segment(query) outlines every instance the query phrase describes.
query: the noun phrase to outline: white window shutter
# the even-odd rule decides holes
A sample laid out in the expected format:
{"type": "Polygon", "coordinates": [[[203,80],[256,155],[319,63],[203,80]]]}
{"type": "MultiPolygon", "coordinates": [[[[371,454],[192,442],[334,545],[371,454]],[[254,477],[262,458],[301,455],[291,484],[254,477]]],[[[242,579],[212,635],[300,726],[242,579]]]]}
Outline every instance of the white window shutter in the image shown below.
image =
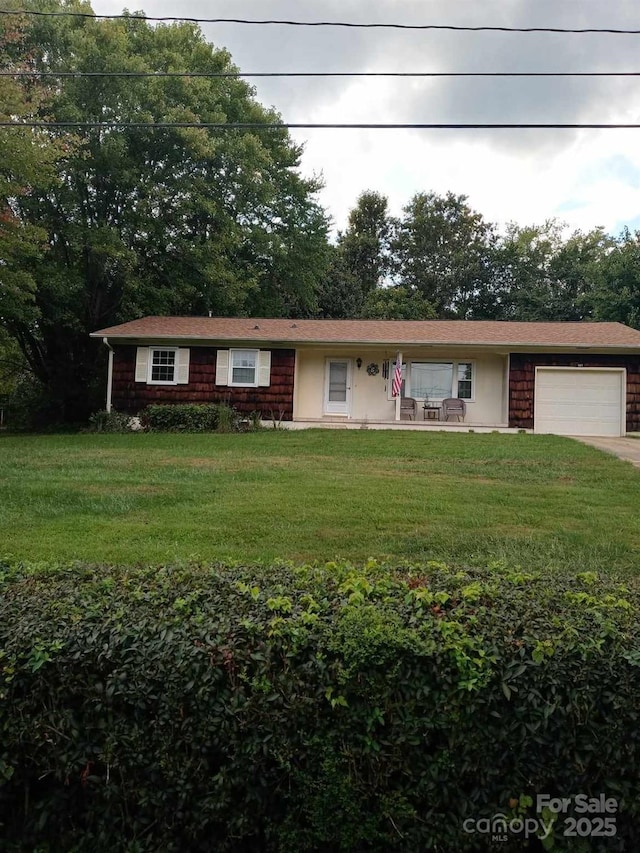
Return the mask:
{"type": "Polygon", "coordinates": [[[271,351],[267,350],[260,350],[258,356],[258,386],[269,386],[271,383],[270,379],[271,361],[271,351]]]}
{"type": "Polygon", "coordinates": [[[149,347],[138,347],[136,355],[135,382],[142,382],[146,383],[148,378],[148,368],[150,352],[149,347]]]}
{"type": "Polygon", "coordinates": [[[179,348],[177,351],[177,384],[188,384],[189,380],[190,348],[179,348]]]}
{"type": "Polygon", "coordinates": [[[217,350],[216,371],[215,385],[229,385],[229,350],[217,350]]]}

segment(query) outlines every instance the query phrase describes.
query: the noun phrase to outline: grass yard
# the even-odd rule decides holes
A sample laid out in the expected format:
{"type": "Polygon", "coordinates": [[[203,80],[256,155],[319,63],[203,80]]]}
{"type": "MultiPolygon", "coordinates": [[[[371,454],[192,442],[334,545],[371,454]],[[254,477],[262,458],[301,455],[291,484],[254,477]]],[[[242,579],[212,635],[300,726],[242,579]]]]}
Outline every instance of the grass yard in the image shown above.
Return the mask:
{"type": "Polygon", "coordinates": [[[636,571],[640,566],[640,470],[592,448],[567,439],[552,436],[315,430],[297,432],[275,431],[238,435],[100,435],[4,436],[0,438],[0,557],[12,559],[154,564],[186,559],[260,561],[282,558],[296,561],[365,560],[369,557],[414,560],[438,559],[457,564],[477,565],[500,559],[527,567],[554,566],[576,569],[636,571]]]}

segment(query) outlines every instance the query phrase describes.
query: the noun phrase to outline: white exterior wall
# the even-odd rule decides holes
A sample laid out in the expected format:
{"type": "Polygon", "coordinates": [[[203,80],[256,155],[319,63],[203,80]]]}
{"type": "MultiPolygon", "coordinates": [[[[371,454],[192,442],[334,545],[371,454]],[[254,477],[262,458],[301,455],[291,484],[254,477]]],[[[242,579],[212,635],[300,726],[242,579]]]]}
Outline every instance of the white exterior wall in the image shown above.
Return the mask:
{"type": "MultiPolygon", "coordinates": [[[[352,360],[351,419],[365,421],[393,421],[395,417],[395,401],[389,399],[388,387],[392,378],[384,379],[382,375],[382,365],[385,360],[395,360],[396,351],[359,348],[342,349],[336,347],[300,349],[296,350],[296,380],[294,398],[294,419],[338,419],[337,415],[325,416],[324,407],[326,364],[328,358],[352,360]],[[375,376],[368,375],[366,367],[372,362],[378,365],[380,372],[375,376]],[[359,370],[356,365],[356,358],[362,358],[362,365],[359,370]]],[[[403,361],[453,360],[473,362],[474,366],[474,399],[468,402],[465,423],[496,426],[507,424],[507,389],[505,385],[507,356],[466,351],[437,350],[431,347],[422,351],[414,347],[403,351],[403,361]]],[[[422,417],[422,409],[418,408],[418,417],[422,417]]]]}

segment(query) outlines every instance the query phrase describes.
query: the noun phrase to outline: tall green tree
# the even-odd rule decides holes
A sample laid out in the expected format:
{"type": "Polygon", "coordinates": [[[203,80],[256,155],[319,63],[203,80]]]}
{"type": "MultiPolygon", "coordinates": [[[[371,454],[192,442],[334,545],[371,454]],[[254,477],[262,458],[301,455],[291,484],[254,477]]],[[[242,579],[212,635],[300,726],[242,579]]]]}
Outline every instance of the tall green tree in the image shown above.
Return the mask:
{"type": "MultiPolygon", "coordinates": [[[[36,282],[31,272],[31,265],[42,260],[47,248],[46,231],[26,218],[21,211],[29,198],[50,188],[54,184],[56,163],[64,154],[65,146],[41,130],[26,128],[6,128],[0,132],[0,323],[20,344],[23,329],[36,323],[39,315],[36,303],[36,282]]],[[[0,76],[0,118],[3,122],[35,120],[50,101],[50,92],[41,84],[19,74],[34,71],[34,64],[28,48],[28,19],[17,12],[0,17],[0,68],[17,76],[0,76]]],[[[6,339],[3,335],[2,355],[10,351],[12,357],[3,359],[5,373],[16,360],[6,339]]],[[[16,5],[14,0],[8,0],[5,9],[16,5]]]]}
{"type": "Polygon", "coordinates": [[[368,296],[381,287],[390,274],[391,266],[390,247],[394,223],[388,212],[388,201],[386,197],[376,192],[369,190],[360,194],[353,209],[350,211],[346,231],[338,233],[336,244],[332,251],[330,267],[318,293],[319,315],[324,317],[341,318],[358,317],[361,313],[368,296]]]}
{"type": "Polygon", "coordinates": [[[349,215],[347,228],[339,238],[338,244],[342,251],[346,267],[358,283],[363,299],[374,290],[382,285],[389,274],[391,266],[390,247],[393,230],[393,222],[388,210],[388,200],[385,195],[369,190],[361,193],[349,215]]]}
{"type": "Polygon", "coordinates": [[[342,248],[339,244],[331,247],[330,262],[325,277],[318,287],[317,294],[318,309],[317,316],[322,318],[343,319],[359,318],[363,303],[362,286],[347,264],[342,248]]]}
{"type": "Polygon", "coordinates": [[[420,293],[426,302],[432,305],[438,318],[469,318],[491,309],[491,300],[486,297],[493,283],[493,260],[496,237],[494,226],[486,222],[480,213],[473,211],[467,203],[466,196],[449,193],[443,196],[431,192],[416,194],[404,209],[392,247],[395,257],[397,282],[420,293]]]}
{"type": "Polygon", "coordinates": [[[578,321],[591,318],[593,311],[591,292],[597,275],[597,269],[616,242],[600,228],[586,233],[577,231],[566,237],[564,226],[555,220],[549,220],[542,225],[523,227],[510,223],[496,253],[496,274],[500,281],[500,298],[504,319],[551,321],[555,320],[578,321]]]}
{"type": "Polygon", "coordinates": [[[594,285],[590,298],[595,319],[621,322],[640,330],[640,232],[632,233],[626,228],[616,240],[613,248],[602,257],[595,270],[594,285]]]}
{"type": "MultiPolygon", "coordinates": [[[[277,123],[280,116],[258,104],[250,87],[240,79],[215,77],[95,77],[62,78],[43,117],[58,122],[97,123],[102,127],[77,129],[75,145],[58,165],[58,184],[16,199],[20,219],[46,233],[47,257],[23,257],[22,270],[34,282],[32,315],[3,314],[3,322],[20,343],[36,375],[59,404],[59,418],[81,419],[99,402],[89,391],[96,386],[100,352],[87,333],[100,327],[147,313],[297,315],[316,312],[316,285],[323,278],[328,260],[327,217],[316,198],[319,181],[300,177],[300,149],[283,129],[263,130],[121,126],[131,123],[277,123]]],[[[142,17],[112,21],[64,18],[31,20],[28,49],[40,71],[189,72],[212,74],[237,71],[226,51],[213,48],[194,24],[150,26],[142,17]]],[[[70,138],[69,131],[51,126],[48,138],[66,143],[70,138]]],[[[63,8],[53,0],[35,0],[50,10],[63,8]]],[[[88,3],[71,7],[91,13],[88,3]]]]}

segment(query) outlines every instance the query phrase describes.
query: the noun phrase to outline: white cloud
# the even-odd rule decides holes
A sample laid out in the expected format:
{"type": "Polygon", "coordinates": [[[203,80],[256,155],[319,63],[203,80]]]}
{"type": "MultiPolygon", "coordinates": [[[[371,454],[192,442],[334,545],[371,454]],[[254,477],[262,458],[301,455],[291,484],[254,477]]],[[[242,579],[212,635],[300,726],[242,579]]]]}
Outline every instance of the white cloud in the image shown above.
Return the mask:
{"type": "MultiPolygon", "coordinates": [[[[470,204],[491,221],[533,223],[557,216],[572,227],[586,229],[600,225],[612,231],[637,220],[640,210],[636,170],[640,170],[640,130],[612,131],[390,131],[319,130],[295,132],[296,141],[306,141],[303,170],[324,173],[326,185],[321,197],[339,227],[344,227],[348,211],[362,189],[375,189],[389,196],[392,210],[397,214],[415,192],[431,190],[469,195],[470,204]],[[625,168],[611,169],[617,158],[623,158],[625,168]]],[[[203,30],[217,46],[226,46],[243,71],[359,71],[528,70],[591,71],[634,70],[638,36],[414,32],[208,25],[203,30]]],[[[255,81],[260,101],[278,108],[285,121],[330,122],[640,122],[640,102],[636,80],[604,78],[491,79],[301,79],[255,81]]],[[[416,0],[373,0],[367,4],[353,0],[236,0],[232,5],[222,0],[183,0],[178,9],[183,16],[306,19],[523,26],[637,26],[637,4],[631,0],[608,4],[559,4],[554,0],[497,0],[423,3],[416,0]]],[[[148,0],[144,8],[148,15],[170,15],[179,11],[173,0],[148,0]]],[[[100,13],[118,13],[121,6],[112,0],[96,0],[94,10],[100,13]]]]}

